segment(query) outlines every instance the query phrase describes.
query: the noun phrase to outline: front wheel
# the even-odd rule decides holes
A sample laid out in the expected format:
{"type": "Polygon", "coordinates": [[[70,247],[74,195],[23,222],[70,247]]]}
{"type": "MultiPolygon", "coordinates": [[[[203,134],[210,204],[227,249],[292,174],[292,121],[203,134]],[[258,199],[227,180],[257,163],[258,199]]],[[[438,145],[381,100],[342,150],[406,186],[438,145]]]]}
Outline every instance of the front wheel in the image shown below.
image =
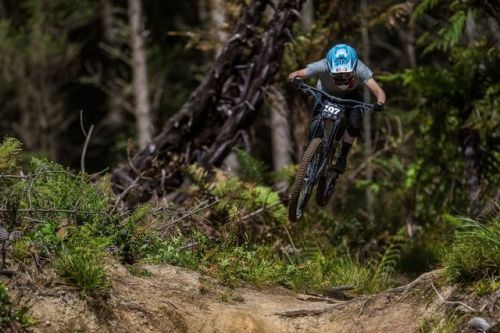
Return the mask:
{"type": "Polygon", "coordinates": [[[310,143],[304,155],[296,175],[292,189],[288,212],[289,220],[294,222],[299,220],[302,216],[313,189],[318,170],[323,156],[323,146],[321,138],[315,138],[310,143]]]}

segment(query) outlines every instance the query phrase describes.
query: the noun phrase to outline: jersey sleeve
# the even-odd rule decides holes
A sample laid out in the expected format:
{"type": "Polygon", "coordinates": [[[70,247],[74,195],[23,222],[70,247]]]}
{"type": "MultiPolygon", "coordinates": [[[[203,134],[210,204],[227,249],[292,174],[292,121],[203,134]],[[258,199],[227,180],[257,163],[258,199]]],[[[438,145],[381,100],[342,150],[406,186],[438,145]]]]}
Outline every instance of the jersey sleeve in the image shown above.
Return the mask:
{"type": "Polygon", "coordinates": [[[320,74],[323,73],[328,72],[327,64],[325,59],[306,65],[306,73],[307,77],[316,77],[320,74]]]}
{"type": "Polygon", "coordinates": [[[372,70],[361,61],[359,59],[358,62],[356,69],[356,75],[359,79],[362,82],[366,82],[367,80],[372,78],[373,74],[372,70]]]}

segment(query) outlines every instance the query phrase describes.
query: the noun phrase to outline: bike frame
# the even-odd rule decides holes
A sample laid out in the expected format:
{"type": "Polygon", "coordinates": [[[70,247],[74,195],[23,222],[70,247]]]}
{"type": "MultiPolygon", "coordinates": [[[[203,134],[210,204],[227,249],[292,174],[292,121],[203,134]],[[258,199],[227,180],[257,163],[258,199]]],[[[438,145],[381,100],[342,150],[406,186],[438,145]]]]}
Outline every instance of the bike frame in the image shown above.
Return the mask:
{"type": "Polygon", "coordinates": [[[329,167],[329,164],[331,160],[331,155],[333,151],[333,148],[337,146],[339,141],[335,139],[339,136],[339,132],[344,132],[342,131],[346,129],[343,125],[344,117],[345,113],[345,109],[343,109],[340,114],[338,118],[334,120],[321,116],[322,118],[320,122],[316,126],[313,132],[315,137],[316,133],[321,129],[323,131],[324,135],[322,139],[323,143],[323,157],[320,165],[316,174],[313,178],[311,183],[316,183],[319,177],[323,172],[324,169],[329,167]],[[328,125],[331,124],[331,130],[327,132],[328,125]]]}

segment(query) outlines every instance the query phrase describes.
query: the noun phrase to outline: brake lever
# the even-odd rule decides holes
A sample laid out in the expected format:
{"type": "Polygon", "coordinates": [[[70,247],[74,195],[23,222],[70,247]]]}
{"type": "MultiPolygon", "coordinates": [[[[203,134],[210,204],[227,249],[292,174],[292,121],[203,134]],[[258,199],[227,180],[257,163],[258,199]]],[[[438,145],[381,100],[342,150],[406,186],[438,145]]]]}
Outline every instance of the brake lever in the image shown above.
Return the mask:
{"type": "Polygon", "coordinates": [[[352,109],[359,109],[363,112],[373,112],[373,106],[371,105],[355,105],[357,106],[353,106],[352,109]]]}

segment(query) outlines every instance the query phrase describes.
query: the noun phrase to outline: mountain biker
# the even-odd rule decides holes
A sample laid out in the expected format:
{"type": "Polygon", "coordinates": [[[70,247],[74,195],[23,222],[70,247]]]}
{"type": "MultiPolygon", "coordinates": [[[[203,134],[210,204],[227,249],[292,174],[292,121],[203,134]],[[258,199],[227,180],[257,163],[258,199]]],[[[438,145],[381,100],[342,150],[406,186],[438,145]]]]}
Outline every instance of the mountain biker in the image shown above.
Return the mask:
{"type": "MultiPolygon", "coordinates": [[[[318,78],[317,88],[331,95],[342,98],[363,101],[361,90],[361,83],[363,83],[378,100],[374,105],[374,111],[379,112],[383,111],[386,98],[385,93],[378,83],[373,79],[373,73],[358,57],[355,49],[346,44],[336,44],[328,52],[325,59],[309,64],[304,68],[293,72],[289,74],[289,79],[293,81],[297,79],[318,78]]],[[[360,129],[362,121],[362,112],[358,109],[352,109],[346,108],[346,119],[348,120],[347,129],[344,134],[340,155],[337,159],[335,167],[336,172],[340,174],[344,172],[346,167],[348,153],[355,139],[360,133],[360,129]]],[[[312,139],[313,131],[317,122],[321,121],[321,107],[320,103],[316,102],[313,109],[313,118],[310,128],[310,140],[312,139]]],[[[318,133],[315,135],[321,137],[324,133],[318,133]]]]}

